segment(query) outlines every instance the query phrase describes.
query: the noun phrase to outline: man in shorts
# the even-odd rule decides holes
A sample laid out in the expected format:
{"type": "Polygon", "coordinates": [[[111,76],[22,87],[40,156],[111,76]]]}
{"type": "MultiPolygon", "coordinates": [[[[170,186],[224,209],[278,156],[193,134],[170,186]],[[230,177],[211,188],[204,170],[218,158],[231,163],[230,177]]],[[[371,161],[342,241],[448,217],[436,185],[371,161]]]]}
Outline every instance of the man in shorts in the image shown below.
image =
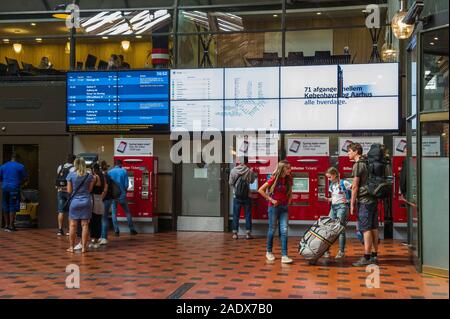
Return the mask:
{"type": "Polygon", "coordinates": [[[364,256],[352,266],[359,267],[377,263],[378,240],[379,236],[378,231],[378,219],[377,200],[367,192],[368,167],[367,163],[362,156],[363,151],[362,146],[358,143],[351,143],[348,148],[348,153],[349,159],[355,161],[352,172],[353,182],[350,209],[350,214],[353,215],[357,213],[358,230],[363,233],[364,239],[364,256]]]}
{"type": "Polygon", "coordinates": [[[2,185],[2,204],[3,214],[5,218],[5,232],[12,232],[16,231],[15,225],[15,220],[16,212],[20,211],[20,191],[21,185],[27,178],[27,173],[24,165],[17,162],[17,155],[13,153],[10,161],[4,164],[0,168],[0,182],[2,185]]]}

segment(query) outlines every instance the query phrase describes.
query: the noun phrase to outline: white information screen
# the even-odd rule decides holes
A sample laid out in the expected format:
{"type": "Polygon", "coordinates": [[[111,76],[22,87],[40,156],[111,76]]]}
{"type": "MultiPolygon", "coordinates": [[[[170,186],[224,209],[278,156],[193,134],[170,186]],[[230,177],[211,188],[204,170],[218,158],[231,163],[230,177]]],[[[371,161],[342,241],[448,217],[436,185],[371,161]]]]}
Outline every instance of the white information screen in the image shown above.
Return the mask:
{"type": "Polygon", "coordinates": [[[252,99],[275,98],[279,98],[279,67],[265,67],[261,68],[229,68],[225,69],[225,99],[252,99]]]}
{"type": "Polygon", "coordinates": [[[331,65],[329,66],[301,66],[281,67],[281,98],[324,98],[337,97],[337,65],[331,65]]]}
{"type": "Polygon", "coordinates": [[[225,100],[225,130],[229,131],[244,130],[242,131],[251,130],[279,130],[279,99],[259,99],[255,100],[225,100]]]}
{"type": "Polygon", "coordinates": [[[371,98],[358,98],[344,99],[339,101],[339,130],[389,130],[398,128],[398,97],[373,97],[371,98]]]}
{"type": "Polygon", "coordinates": [[[224,69],[182,69],[180,70],[172,70],[171,73],[170,84],[171,82],[170,91],[171,89],[170,96],[171,100],[200,100],[223,99],[224,95],[223,90],[223,75],[224,69]]]}
{"type": "Polygon", "coordinates": [[[206,100],[202,101],[171,101],[171,129],[180,128],[190,131],[202,131],[208,128],[223,131],[223,100],[206,100]],[[194,130],[194,125],[198,126],[194,130]]]}
{"type": "Polygon", "coordinates": [[[343,87],[343,97],[346,98],[376,97],[385,96],[398,96],[398,82],[399,78],[398,73],[398,63],[375,63],[373,64],[362,64],[344,65],[338,66],[342,69],[343,87]]]}
{"type": "Polygon", "coordinates": [[[330,130],[337,130],[337,106],[332,99],[317,99],[312,100],[306,99],[281,99],[281,108],[282,112],[281,117],[281,126],[283,130],[293,131],[302,130],[306,130],[315,131],[319,130],[323,131],[330,130]]]}

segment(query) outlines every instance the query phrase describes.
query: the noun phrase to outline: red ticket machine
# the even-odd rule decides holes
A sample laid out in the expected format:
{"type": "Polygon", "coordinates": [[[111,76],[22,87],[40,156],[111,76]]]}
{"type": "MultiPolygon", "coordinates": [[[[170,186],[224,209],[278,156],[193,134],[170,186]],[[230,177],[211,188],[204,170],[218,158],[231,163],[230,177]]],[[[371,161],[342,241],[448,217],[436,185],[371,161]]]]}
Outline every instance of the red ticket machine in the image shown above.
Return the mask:
{"type": "MultiPolygon", "coordinates": [[[[129,184],[126,197],[132,218],[139,217],[141,221],[146,221],[144,220],[154,218],[157,205],[157,175],[158,161],[157,157],[149,156],[115,156],[114,160],[121,159],[123,168],[127,170],[129,179],[129,184]]],[[[120,220],[126,216],[119,204],[117,215],[120,220]]]]}
{"type": "Polygon", "coordinates": [[[322,216],[329,215],[330,205],[326,200],[328,189],[328,181],[325,174],[330,165],[329,148],[329,144],[328,139],[316,139],[307,138],[303,139],[288,139],[288,148],[286,160],[290,162],[292,171],[291,173],[293,178],[292,199],[291,205],[289,208],[289,220],[315,220],[322,216]]]}
{"type": "Polygon", "coordinates": [[[406,137],[393,137],[393,153],[392,162],[393,184],[393,192],[394,190],[392,206],[393,220],[394,223],[407,223],[407,205],[405,201],[400,200],[400,173],[406,157],[406,137]]]}

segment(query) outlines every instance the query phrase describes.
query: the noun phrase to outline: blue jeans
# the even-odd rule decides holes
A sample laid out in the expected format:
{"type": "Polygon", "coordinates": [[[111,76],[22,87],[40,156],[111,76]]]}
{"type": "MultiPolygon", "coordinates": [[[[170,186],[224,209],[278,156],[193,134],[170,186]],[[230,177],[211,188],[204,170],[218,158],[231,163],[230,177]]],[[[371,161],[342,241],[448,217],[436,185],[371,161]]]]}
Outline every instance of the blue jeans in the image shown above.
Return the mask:
{"type": "MultiPolygon", "coordinates": [[[[346,223],[349,211],[349,206],[346,204],[334,204],[336,205],[331,205],[329,216],[330,217],[334,219],[339,218],[341,222],[342,225],[345,225],[346,223]]],[[[346,239],[345,231],[343,231],[339,236],[339,249],[343,252],[345,251],[346,239]]]]}
{"type": "Polygon", "coordinates": [[[239,228],[239,223],[240,211],[242,206],[244,207],[246,224],[246,229],[249,233],[252,229],[252,225],[251,206],[251,200],[250,198],[243,200],[235,198],[233,198],[233,217],[232,230],[237,233],[239,228]]]}
{"type": "Polygon", "coordinates": [[[272,252],[273,243],[273,239],[277,223],[278,220],[279,225],[281,240],[282,256],[287,256],[287,247],[288,241],[287,243],[288,215],[288,206],[280,205],[275,207],[270,205],[268,211],[269,227],[267,237],[267,252],[272,252]]]}
{"type": "Polygon", "coordinates": [[[132,220],[132,218],[126,199],[117,199],[115,200],[104,200],[105,212],[103,215],[102,224],[102,236],[100,237],[107,239],[108,227],[108,216],[109,210],[112,204],[112,219],[114,230],[117,234],[119,231],[117,216],[117,203],[120,204],[126,215],[130,232],[135,230],[132,220]]]}

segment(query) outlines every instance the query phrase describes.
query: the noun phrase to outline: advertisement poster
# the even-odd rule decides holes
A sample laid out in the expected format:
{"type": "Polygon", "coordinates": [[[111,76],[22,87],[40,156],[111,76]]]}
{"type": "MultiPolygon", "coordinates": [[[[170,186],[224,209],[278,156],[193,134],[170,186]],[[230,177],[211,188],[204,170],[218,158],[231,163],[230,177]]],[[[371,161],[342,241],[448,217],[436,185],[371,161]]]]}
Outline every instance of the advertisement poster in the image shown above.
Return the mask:
{"type": "Polygon", "coordinates": [[[296,139],[288,139],[287,148],[287,156],[329,156],[329,138],[298,138],[296,139]]]}
{"type": "MultiPolygon", "coordinates": [[[[441,144],[439,136],[423,136],[422,139],[422,157],[431,157],[440,156],[441,152],[441,144]]],[[[393,142],[394,152],[394,156],[407,156],[407,143],[406,136],[402,137],[394,137],[393,142]]],[[[416,156],[417,151],[416,150],[416,137],[412,137],[412,155],[416,156]]]]}
{"type": "Polygon", "coordinates": [[[339,140],[339,156],[347,156],[347,154],[348,146],[352,143],[360,143],[363,149],[363,154],[367,154],[368,150],[369,151],[372,144],[377,143],[383,144],[383,137],[381,136],[379,137],[340,137],[339,140]]]}
{"type": "Polygon", "coordinates": [[[271,157],[278,157],[278,138],[274,138],[270,136],[264,137],[257,137],[249,135],[245,135],[237,137],[237,156],[241,157],[244,156],[248,156],[253,157],[257,156],[264,157],[270,156],[271,157]]]}
{"type": "Polygon", "coordinates": [[[153,156],[153,138],[114,138],[114,156],[153,156]]]}

